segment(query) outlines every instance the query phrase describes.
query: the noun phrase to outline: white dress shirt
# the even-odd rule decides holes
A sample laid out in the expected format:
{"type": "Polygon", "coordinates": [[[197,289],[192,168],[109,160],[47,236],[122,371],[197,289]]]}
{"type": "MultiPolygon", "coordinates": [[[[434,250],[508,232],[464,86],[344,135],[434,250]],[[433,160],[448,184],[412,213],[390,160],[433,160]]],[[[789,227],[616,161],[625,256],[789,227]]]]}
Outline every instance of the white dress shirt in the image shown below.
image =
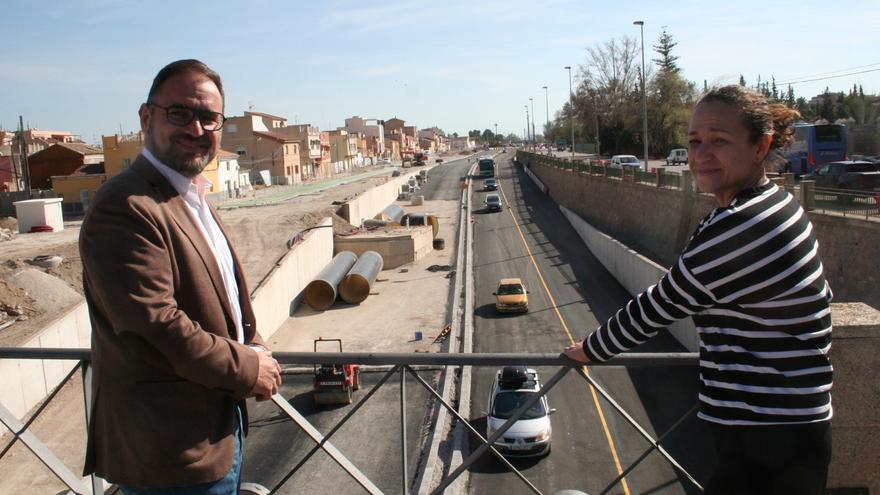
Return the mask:
{"type": "Polygon", "coordinates": [[[213,184],[201,174],[191,179],[184,176],[159,161],[146,147],[142,152],[143,156],[166,178],[183,199],[199,228],[201,234],[211,249],[211,255],[219,267],[226,292],[233,313],[236,330],[236,338],[239,343],[244,343],[244,334],[242,326],[242,317],[238,289],[231,250],[228,241],[211,213],[204,196],[213,184]]]}

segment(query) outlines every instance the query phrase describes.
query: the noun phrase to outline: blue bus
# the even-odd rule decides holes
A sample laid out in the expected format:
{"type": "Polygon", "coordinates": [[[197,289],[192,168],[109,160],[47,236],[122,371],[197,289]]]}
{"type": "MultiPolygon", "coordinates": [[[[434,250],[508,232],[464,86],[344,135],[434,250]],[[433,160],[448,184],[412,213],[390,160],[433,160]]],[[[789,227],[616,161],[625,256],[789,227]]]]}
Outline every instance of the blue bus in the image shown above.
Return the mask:
{"type": "Polygon", "coordinates": [[[835,161],[847,160],[847,136],[845,124],[813,124],[799,123],[793,125],[794,139],[790,145],[783,149],[783,155],[786,161],[785,170],[799,175],[811,173],[822,164],[835,161]]]}

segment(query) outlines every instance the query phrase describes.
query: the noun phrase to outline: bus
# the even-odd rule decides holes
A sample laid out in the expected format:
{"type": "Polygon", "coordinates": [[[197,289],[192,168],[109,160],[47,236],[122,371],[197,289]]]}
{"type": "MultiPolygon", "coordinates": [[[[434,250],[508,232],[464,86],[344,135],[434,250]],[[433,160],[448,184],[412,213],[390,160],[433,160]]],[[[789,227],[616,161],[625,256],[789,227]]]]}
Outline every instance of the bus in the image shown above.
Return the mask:
{"type": "Polygon", "coordinates": [[[845,124],[814,124],[798,123],[793,125],[794,139],[792,143],[783,149],[783,155],[785,159],[785,171],[799,175],[811,173],[822,164],[829,162],[847,160],[847,136],[845,124]]]}
{"type": "Polygon", "coordinates": [[[489,157],[481,157],[478,162],[478,171],[480,177],[495,177],[496,174],[495,169],[495,162],[493,158],[489,157]]]}

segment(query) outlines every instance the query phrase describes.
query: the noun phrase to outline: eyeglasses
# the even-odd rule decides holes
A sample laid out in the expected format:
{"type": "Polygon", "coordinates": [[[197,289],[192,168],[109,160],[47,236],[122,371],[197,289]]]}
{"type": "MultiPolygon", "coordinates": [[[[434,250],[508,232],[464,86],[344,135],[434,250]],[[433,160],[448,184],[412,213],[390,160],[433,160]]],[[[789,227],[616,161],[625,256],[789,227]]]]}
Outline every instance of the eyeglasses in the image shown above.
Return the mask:
{"type": "Polygon", "coordinates": [[[220,130],[227,119],[223,114],[216,112],[195,109],[182,105],[177,104],[166,107],[149,101],[145,104],[157,107],[165,111],[167,121],[174,125],[182,127],[189,125],[197,117],[203,130],[208,131],[216,131],[220,130]]]}

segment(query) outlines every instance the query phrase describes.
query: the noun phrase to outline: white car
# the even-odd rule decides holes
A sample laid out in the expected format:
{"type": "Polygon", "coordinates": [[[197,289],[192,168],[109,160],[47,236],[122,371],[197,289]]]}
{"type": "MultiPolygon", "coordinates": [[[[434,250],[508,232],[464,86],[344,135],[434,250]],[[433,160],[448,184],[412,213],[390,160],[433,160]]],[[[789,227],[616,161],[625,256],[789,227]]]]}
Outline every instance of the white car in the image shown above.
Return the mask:
{"type": "MultiPolygon", "coordinates": [[[[523,366],[506,366],[497,372],[489,399],[487,418],[487,438],[492,436],[526,401],[540,391],[540,383],[536,370],[523,366]]],[[[552,428],[549,415],[556,411],[548,406],[547,396],[543,396],[531,407],[507,430],[492,445],[504,456],[540,456],[549,454],[551,447],[552,428]]]]}
{"type": "Polygon", "coordinates": [[[670,153],[666,159],[667,166],[671,165],[680,164],[688,164],[688,149],[672,149],[670,153]]]}
{"type": "Polygon", "coordinates": [[[611,167],[618,168],[629,167],[636,168],[640,167],[640,161],[636,156],[632,155],[613,155],[611,162],[611,167]]]}

